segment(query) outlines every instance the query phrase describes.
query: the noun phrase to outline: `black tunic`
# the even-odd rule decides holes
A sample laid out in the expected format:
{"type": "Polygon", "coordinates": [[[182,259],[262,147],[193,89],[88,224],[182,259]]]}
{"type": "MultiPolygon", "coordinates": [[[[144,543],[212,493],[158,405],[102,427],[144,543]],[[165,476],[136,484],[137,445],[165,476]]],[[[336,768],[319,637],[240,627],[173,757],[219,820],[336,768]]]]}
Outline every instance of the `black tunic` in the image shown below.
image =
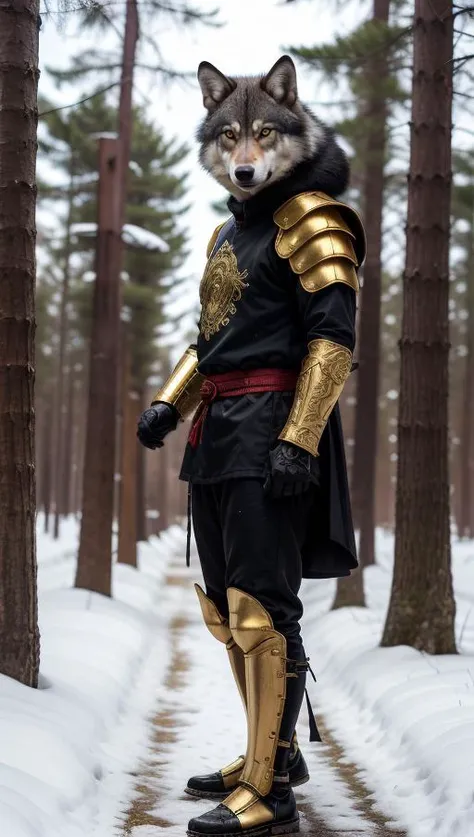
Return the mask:
{"type": "MultiPolygon", "coordinates": [[[[275,250],[276,228],[272,214],[292,195],[318,188],[308,176],[307,183],[283,181],[242,203],[231,197],[228,204],[233,216],[222,228],[212,251],[200,288],[202,310],[197,348],[199,371],[205,376],[229,371],[271,368],[299,371],[310,341],[320,338],[335,342],[353,351],[355,339],[356,295],[351,288],[343,284],[335,284],[315,293],[306,292],[286,259],[280,259],[275,250]]],[[[268,467],[268,454],[286,423],[295,393],[261,393],[217,400],[211,404],[203,428],[201,443],[195,450],[187,444],[181,474],[182,479],[202,484],[243,477],[265,478],[268,467]]],[[[309,535],[303,553],[303,577],[333,577],[346,575],[357,565],[340,416],[337,406],[330,417],[319,446],[319,454],[320,492],[311,517],[309,535]]]]}

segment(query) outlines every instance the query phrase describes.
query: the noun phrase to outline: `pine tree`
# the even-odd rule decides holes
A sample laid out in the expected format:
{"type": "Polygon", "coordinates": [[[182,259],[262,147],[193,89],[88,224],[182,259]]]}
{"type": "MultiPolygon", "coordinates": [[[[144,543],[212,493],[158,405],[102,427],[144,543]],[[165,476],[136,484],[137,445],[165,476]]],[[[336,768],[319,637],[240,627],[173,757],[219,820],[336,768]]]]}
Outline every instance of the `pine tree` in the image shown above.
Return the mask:
{"type": "Polygon", "coordinates": [[[35,443],[34,405],[35,245],[37,103],[39,6],[37,0],[19,0],[14,4],[0,2],[0,340],[0,672],[32,687],[37,687],[39,666],[39,637],[37,609],[35,531],[35,443]]]}
{"type": "MultiPolygon", "coordinates": [[[[134,422],[146,400],[144,393],[148,378],[155,370],[157,329],[163,321],[163,310],[168,294],[175,291],[178,284],[177,273],[186,254],[184,226],[180,220],[187,207],[183,202],[186,186],[186,176],[175,172],[176,167],[181,167],[187,152],[187,148],[165,140],[139,108],[135,113],[128,203],[126,222],[161,237],[169,249],[165,252],[128,245],[125,254],[122,316],[129,328],[132,374],[130,390],[134,422]]],[[[80,266],[72,269],[69,299],[69,328],[68,343],[74,346],[74,354],[68,366],[82,365],[91,327],[92,283],[82,277],[92,270],[95,241],[94,225],[96,214],[96,142],[93,136],[102,131],[111,131],[116,116],[104,95],[97,95],[71,113],[61,112],[45,118],[48,123],[49,155],[63,175],[63,187],[43,189],[42,198],[52,208],[52,197],[60,207],[59,244],[53,253],[60,262],[63,257],[64,215],[62,208],[68,196],[68,144],[64,140],[66,120],[66,135],[73,138],[76,169],[71,247],[75,263],[80,256],[80,266]]],[[[134,446],[138,469],[137,486],[132,487],[132,500],[137,495],[137,520],[141,527],[138,535],[144,537],[144,481],[147,452],[137,449],[134,430],[127,441],[134,446]]],[[[82,437],[83,412],[74,416],[77,426],[74,435],[82,437]]],[[[81,446],[78,442],[78,450],[75,455],[77,467],[81,446]]],[[[44,103],[45,110],[54,108],[44,103]]]]}
{"type": "Polygon", "coordinates": [[[391,598],[382,642],[384,646],[407,644],[430,653],[451,653],[455,651],[454,624],[455,609],[451,573],[448,454],[448,378],[449,332],[448,324],[451,158],[452,65],[453,58],[453,7],[444,0],[416,0],[414,23],[413,86],[406,259],[404,285],[398,442],[395,561],[391,598]]]}

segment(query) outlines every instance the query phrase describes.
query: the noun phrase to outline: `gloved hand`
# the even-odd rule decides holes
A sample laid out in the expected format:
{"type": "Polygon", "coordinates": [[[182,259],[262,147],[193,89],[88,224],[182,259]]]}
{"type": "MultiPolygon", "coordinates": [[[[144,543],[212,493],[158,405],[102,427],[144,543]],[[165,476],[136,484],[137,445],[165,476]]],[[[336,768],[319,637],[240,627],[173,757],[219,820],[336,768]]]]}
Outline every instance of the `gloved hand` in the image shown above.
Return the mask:
{"type": "Polygon", "coordinates": [[[264,484],[264,492],[274,498],[300,495],[317,481],[314,474],[314,458],[310,453],[299,447],[282,440],[270,451],[270,472],[264,484]]]}
{"type": "Polygon", "coordinates": [[[163,446],[163,440],[169,432],[176,429],[179,419],[179,414],[175,407],[169,404],[162,402],[157,402],[143,412],[138,422],[137,437],[144,446],[152,450],[163,446]]]}

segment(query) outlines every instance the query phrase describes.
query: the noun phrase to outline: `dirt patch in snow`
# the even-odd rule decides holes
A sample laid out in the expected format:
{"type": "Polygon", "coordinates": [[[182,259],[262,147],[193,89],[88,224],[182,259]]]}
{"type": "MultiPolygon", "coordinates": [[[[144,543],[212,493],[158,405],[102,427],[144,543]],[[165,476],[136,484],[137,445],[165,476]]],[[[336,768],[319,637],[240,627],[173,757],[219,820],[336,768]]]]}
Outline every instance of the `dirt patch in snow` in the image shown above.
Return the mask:
{"type": "MultiPolygon", "coordinates": [[[[122,833],[128,837],[132,835],[133,829],[146,826],[166,829],[175,825],[170,821],[158,816],[154,812],[159,809],[160,802],[164,794],[161,781],[166,774],[167,755],[166,748],[176,743],[177,739],[176,731],[183,722],[177,719],[174,712],[168,708],[158,712],[151,720],[150,747],[150,757],[140,765],[136,773],[135,797],[126,813],[122,833]]],[[[181,616],[171,620],[169,628],[171,636],[171,655],[165,680],[165,687],[172,691],[178,691],[184,688],[185,681],[190,665],[187,655],[180,650],[180,636],[187,626],[187,620],[181,616]]],[[[178,577],[168,577],[167,585],[182,585],[183,581],[178,577]]]]}

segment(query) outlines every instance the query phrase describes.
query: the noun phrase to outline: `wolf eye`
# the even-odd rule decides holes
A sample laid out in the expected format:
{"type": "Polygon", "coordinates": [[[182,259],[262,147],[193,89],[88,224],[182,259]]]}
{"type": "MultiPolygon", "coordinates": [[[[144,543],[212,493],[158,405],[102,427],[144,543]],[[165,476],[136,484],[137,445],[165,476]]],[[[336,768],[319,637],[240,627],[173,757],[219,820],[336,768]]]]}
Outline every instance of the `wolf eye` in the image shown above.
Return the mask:
{"type": "Polygon", "coordinates": [[[226,130],[224,133],[225,137],[232,140],[235,139],[235,136],[233,131],[231,130],[226,130]]]}
{"type": "Polygon", "coordinates": [[[262,129],[260,133],[260,137],[264,138],[268,136],[269,136],[272,131],[272,129],[268,127],[266,127],[262,129]]]}

